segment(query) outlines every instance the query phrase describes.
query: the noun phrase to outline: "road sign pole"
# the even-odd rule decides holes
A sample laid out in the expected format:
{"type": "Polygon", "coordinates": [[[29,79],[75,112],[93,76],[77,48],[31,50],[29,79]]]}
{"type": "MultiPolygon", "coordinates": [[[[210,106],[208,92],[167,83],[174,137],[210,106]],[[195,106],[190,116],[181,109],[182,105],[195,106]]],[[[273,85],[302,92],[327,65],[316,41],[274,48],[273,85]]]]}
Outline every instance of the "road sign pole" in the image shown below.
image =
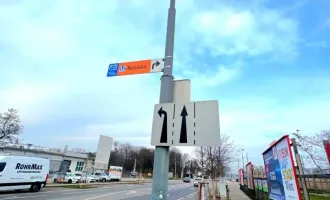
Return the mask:
{"type": "MultiPolygon", "coordinates": [[[[176,13],[175,4],[175,0],[170,0],[170,7],[168,10],[167,31],[166,36],[165,57],[164,64],[164,69],[163,74],[161,78],[160,103],[173,103],[173,77],[172,73],[173,69],[173,58],[174,46],[175,24],[175,17],[176,13]]],[[[152,184],[152,200],[167,199],[168,189],[168,180],[169,158],[169,147],[156,146],[155,150],[154,159],[153,177],[152,184]]]]}

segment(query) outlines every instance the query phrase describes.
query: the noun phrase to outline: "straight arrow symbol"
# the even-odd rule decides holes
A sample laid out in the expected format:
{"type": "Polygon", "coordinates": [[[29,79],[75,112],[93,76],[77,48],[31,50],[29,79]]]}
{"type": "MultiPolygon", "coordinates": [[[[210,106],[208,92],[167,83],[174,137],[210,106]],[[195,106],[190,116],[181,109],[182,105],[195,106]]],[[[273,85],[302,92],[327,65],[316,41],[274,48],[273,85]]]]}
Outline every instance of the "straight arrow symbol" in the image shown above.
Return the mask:
{"type": "Polygon", "coordinates": [[[182,111],[181,114],[182,118],[181,129],[180,134],[180,138],[179,142],[182,143],[187,143],[187,131],[186,116],[188,116],[188,114],[185,106],[184,106],[182,111]]]}
{"type": "Polygon", "coordinates": [[[162,109],[162,106],[158,112],[158,113],[161,118],[163,114],[164,116],[162,128],[161,134],[160,143],[167,143],[167,112],[162,109]]]}

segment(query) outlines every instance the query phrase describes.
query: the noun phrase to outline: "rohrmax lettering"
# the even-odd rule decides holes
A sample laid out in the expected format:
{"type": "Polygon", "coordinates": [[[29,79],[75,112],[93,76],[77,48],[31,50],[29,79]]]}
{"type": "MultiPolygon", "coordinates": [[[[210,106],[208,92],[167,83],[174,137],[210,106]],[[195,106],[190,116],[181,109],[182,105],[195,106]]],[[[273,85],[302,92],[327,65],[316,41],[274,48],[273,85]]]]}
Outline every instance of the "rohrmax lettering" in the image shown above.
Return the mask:
{"type": "Polygon", "coordinates": [[[33,164],[25,164],[17,163],[16,168],[15,167],[16,171],[18,169],[25,169],[38,170],[42,170],[43,165],[33,164]]]}

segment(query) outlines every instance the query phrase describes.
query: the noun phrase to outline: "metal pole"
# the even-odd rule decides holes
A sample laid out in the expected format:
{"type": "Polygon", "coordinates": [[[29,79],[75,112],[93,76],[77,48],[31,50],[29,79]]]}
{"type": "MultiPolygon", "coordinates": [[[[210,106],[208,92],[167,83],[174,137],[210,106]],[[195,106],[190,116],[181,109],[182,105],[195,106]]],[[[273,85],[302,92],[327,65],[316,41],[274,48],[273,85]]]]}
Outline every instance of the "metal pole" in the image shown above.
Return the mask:
{"type": "Polygon", "coordinates": [[[239,161],[240,161],[238,157],[238,171],[239,169],[239,161]]]}
{"type": "Polygon", "coordinates": [[[248,152],[246,152],[246,159],[247,165],[249,163],[248,158],[248,152]]]}
{"type": "MultiPolygon", "coordinates": [[[[165,55],[164,66],[163,74],[161,78],[161,83],[160,96],[159,103],[169,103],[173,102],[173,78],[172,74],[173,68],[173,58],[174,46],[175,24],[175,17],[176,13],[175,4],[175,0],[170,0],[170,6],[168,10],[167,30],[166,37],[165,55]]],[[[154,156],[154,165],[152,185],[152,200],[167,199],[168,191],[168,180],[169,158],[169,147],[156,146],[154,156]]]]}
{"type": "Polygon", "coordinates": [[[244,149],[242,149],[242,161],[243,169],[245,172],[244,165],[244,159],[243,155],[244,149]]]}
{"type": "MultiPolygon", "coordinates": [[[[299,172],[300,177],[300,181],[302,185],[303,190],[304,200],[308,200],[310,199],[309,194],[307,188],[307,187],[304,176],[304,172],[301,161],[300,156],[298,152],[297,144],[295,138],[293,138],[291,139],[293,147],[293,148],[295,155],[296,160],[299,172]]],[[[298,130],[297,131],[298,133],[298,130]]]]}

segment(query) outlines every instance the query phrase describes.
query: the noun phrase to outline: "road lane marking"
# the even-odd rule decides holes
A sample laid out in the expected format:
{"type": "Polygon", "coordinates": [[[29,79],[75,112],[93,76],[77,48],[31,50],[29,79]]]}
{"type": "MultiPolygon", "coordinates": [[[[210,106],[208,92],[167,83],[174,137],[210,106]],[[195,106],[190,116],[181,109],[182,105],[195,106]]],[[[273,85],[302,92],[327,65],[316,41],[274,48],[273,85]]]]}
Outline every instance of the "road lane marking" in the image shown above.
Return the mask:
{"type": "Polygon", "coordinates": [[[47,195],[36,195],[34,196],[17,196],[2,198],[5,200],[13,199],[17,199],[32,198],[43,197],[47,195]]]}
{"type": "Polygon", "coordinates": [[[91,200],[104,197],[119,193],[121,192],[120,190],[120,192],[116,192],[110,193],[103,195],[93,197],[85,199],[83,200],[91,200]]]}
{"type": "Polygon", "coordinates": [[[131,191],[127,193],[126,194],[126,195],[131,194],[133,194],[137,192],[135,191],[131,191]]]}
{"type": "Polygon", "coordinates": [[[75,192],[61,193],[63,195],[73,194],[82,193],[94,192],[107,191],[103,189],[98,189],[100,190],[91,190],[75,192]]]}
{"type": "Polygon", "coordinates": [[[181,200],[187,197],[187,198],[191,198],[198,192],[194,192],[194,193],[189,194],[178,199],[176,200],[181,200]]]}

